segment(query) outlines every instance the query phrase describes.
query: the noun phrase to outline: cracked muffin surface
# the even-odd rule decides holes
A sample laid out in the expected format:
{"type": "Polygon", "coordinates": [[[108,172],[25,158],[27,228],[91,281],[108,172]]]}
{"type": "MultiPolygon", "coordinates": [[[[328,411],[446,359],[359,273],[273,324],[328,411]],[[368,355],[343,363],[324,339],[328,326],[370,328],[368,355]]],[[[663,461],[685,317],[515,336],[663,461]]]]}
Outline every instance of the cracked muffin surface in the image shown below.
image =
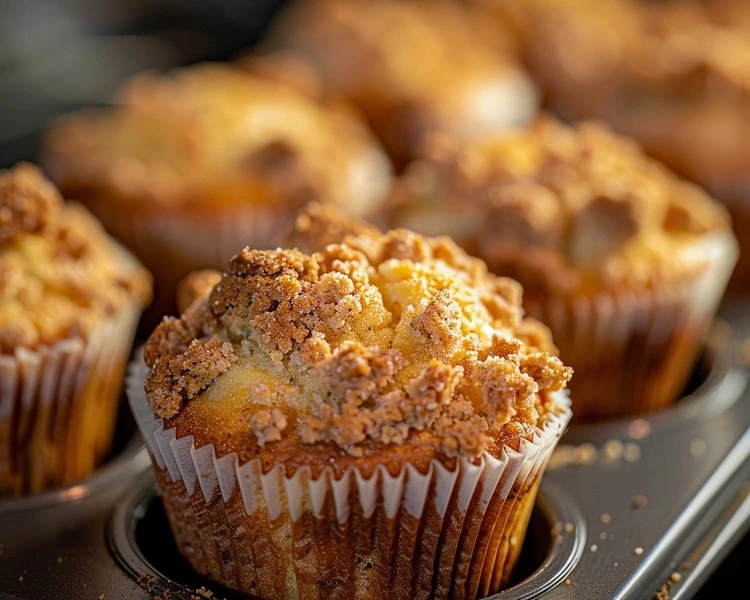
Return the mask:
{"type": "MultiPolygon", "coordinates": [[[[180,318],[166,318],[150,336],[144,352],[150,372],[145,384],[152,410],[180,435],[194,434],[196,446],[212,443],[220,455],[236,451],[242,462],[258,457],[266,468],[280,460],[289,468],[302,464],[343,469],[354,462],[366,470],[384,462],[398,466],[406,460],[424,468],[433,457],[477,459],[484,451],[496,456],[507,446],[517,449],[522,438],[530,439],[546,417],[563,409],[553,393],[565,387],[572,373],[557,357],[547,328],[523,316],[520,286],[514,281],[489,274],[484,263],[465,254],[448,238],[427,238],[402,229],[382,234],[373,229],[353,227],[338,243],[308,241],[312,255],[295,249],[268,251],[245,249],[231,260],[228,270],[210,290],[194,284],[196,295],[180,318]]],[[[313,211],[297,220],[305,231],[314,231],[320,212],[313,211]]]]}
{"type": "Polygon", "coordinates": [[[58,191],[34,165],[22,163],[0,175],[0,313],[0,353],[11,354],[18,348],[32,349],[72,337],[86,338],[97,325],[133,302],[145,306],[151,298],[151,276],[129,253],[109,238],[100,225],[84,208],[73,202],[64,202],[58,191]]]}

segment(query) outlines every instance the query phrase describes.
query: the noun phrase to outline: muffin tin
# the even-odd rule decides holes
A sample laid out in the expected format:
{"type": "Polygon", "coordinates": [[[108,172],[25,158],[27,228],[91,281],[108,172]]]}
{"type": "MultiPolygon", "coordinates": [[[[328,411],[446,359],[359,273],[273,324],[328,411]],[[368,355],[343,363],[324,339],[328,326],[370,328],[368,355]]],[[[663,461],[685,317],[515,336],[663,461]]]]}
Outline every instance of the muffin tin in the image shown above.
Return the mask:
{"type": "MultiPolygon", "coordinates": [[[[673,408],[647,417],[571,426],[564,435],[542,483],[513,587],[491,597],[495,600],[516,600],[534,598],[650,598],[665,586],[673,599],[691,597],[750,527],[750,393],[742,341],[748,328],[748,311],[738,306],[724,309],[724,318],[718,321],[694,371],[689,389],[673,408]]],[[[178,554],[154,485],[149,459],[126,411],[120,416],[119,451],[87,482],[27,498],[0,501],[0,598],[28,599],[63,598],[203,598],[205,590],[228,600],[239,597],[196,574],[178,554]]]]}

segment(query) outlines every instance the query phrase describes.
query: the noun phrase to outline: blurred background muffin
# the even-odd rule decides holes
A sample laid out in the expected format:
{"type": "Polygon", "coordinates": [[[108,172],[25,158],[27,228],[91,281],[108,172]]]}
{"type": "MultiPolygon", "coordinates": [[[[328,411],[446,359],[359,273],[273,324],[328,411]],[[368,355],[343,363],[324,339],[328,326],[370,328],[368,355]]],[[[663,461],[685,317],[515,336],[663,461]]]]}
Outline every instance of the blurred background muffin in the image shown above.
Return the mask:
{"type": "Polygon", "coordinates": [[[123,383],[124,370],[130,356],[134,332],[143,309],[151,299],[151,277],[137,261],[106,234],[99,223],[80,205],[64,202],[55,187],[31,164],[20,164],[9,171],[0,172],[0,496],[28,494],[85,478],[109,451],[123,383]]]}
{"type": "Polygon", "coordinates": [[[279,231],[288,226],[299,207],[309,200],[331,203],[354,215],[365,213],[386,194],[391,178],[391,163],[367,128],[348,107],[320,102],[295,87],[217,63],[205,63],[163,73],[143,73],[125,84],[112,107],[87,109],[60,118],[50,126],[42,146],[42,163],[66,195],[78,198],[98,216],[109,231],[129,246],[155,274],[157,301],[152,311],[155,318],[173,312],[176,283],[192,269],[219,268],[241,247],[272,248],[279,231]]]}
{"type": "Polygon", "coordinates": [[[457,2],[420,0],[405,2],[394,0],[301,0],[286,4],[272,22],[267,36],[261,40],[260,47],[294,52],[312,63],[321,73],[327,93],[349,99],[362,109],[385,145],[398,168],[422,153],[424,141],[430,134],[441,131],[469,138],[526,122],[537,110],[536,88],[520,65],[510,35],[483,12],[457,2]]]}
{"type": "Polygon", "coordinates": [[[634,142],[612,133],[605,125],[585,121],[573,127],[543,116],[529,129],[467,143],[451,143],[449,139],[433,145],[434,157],[413,163],[400,181],[380,219],[388,226],[411,227],[428,234],[449,234],[471,253],[484,259],[492,271],[518,280],[524,288],[524,307],[551,328],[562,357],[577,372],[571,386],[575,407],[574,421],[655,411],[677,400],[685,385],[737,258],[737,246],[725,208],[693,184],[678,178],[655,160],[647,157],[634,142]]]}
{"type": "MultiPolygon", "coordinates": [[[[547,328],[523,316],[519,284],[488,273],[484,263],[465,254],[447,238],[425,238],[403,229],[384,234],[354,226],[364,233],[321,247],[314,255],[287,249],[268,251],[245,249],[231,259],[228,270],[212,288],[209,273],[200,273],[185,285],[197,294],[180,318],[168,318],[154,331],[145,348],[145,361],[135,362],[128,385],[131,404],[152,455],[153,465],[178,546],[194,568],[231,588],[268,600],[287,598],[481,598],[507,585],[522,543],[537,490],[551,454],[570,417],[570,404],[563,390],[572,373],[557,357],[547,328]]],[[[300,238],[317,247],[319,210],[302,216],[300,238]]]]}
{"type": "Polygon", "coordinates": [[[503,23],[512,23],[524,50],[526,64],[542,90],[546,105],[568,120],[597,116],[611,124],[618,131],[638,139],[647,151],[680,174],[696,182],[729,207],[742,253],[729,287],[733,293],[750,293],[750,137],[746,134],[750,127],[750,3],[736,0],[595,0],[506,2],[502,0],[477,0],[477,4],[492,7],[503,23]]]}

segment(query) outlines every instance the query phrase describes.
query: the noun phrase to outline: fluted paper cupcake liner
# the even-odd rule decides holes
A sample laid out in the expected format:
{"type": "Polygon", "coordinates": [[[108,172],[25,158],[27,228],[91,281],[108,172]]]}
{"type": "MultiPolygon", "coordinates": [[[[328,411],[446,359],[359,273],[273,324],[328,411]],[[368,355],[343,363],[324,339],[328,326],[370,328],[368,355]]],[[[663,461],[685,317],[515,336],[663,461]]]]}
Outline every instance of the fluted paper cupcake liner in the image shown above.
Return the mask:
{"type": "Polygon", "coordinates": [[[309,466],[298,469],[289,477],[280,463],[264,473],[258,459],[241,464],[234,453],[218,457],[212,444],[196,448],[192,436],[179,437],[153,414],[142,386],[148,370],[142,360],[133,362],[126,385],[131,407],[150,453],[170,523],[180,549],[196,570],[231,588],[263,598],[361,599],[476,598],[477,592],[492,593],[507,583],[523,537],[540,478],[571,414],[567,393],[556,393],[559,411],[546,417],[543,427],[536,430],[532,440],[522,440],[518,451],[506,447],[498,458],[484,453],[476,462],[460,458],[453,470],[433,459],[426,474],[407,462],[395,476],[382,464],[369,478],[352,465],[337,479],[329,466],[313,479],[309,466]]]}
{"type": "Polygon", "coordinates": [[[262,249],[274,248],[277,244],[277,237],[291,222],[294,212],[271,205],[238,205],[202,207],[183,206],[174,208],[142,207],[136,208],[111,202],[88,202],[88,206],[102,222],[107,230],[126,244],[153,273],[155,281],[155,300],[145,313],[144,325],[150,328],[158,323],[164,315],[176,313],[175,290],[180,280],[193,270],[208,268],[224,270],[230,259],[245,246],[262,249]]]}
{"type": "Polygon", "coordinates": [[[75,482],[89,475],[110,449],[114,426],[133,337],[140,313],[140,306],[134,305],[123,310],[94,329],[88,339],[70,338],[34,350],[19,348],[11,355],[0,355],[0,495],[19,495],[37,492],[54,486],[75,482]]]}
{"type": "Polygon", "coordinates": [[[687,282],[639,291],[597,295],[593,297],[550,297],[542,305],[527,305],[528,314],[549,325],[564,362],[573,368],[575,374],[570,386],[575,403],[575,420],[587,420],[651,412],[662,409],[676,401],[686,384],[725,290],[737,259],[737,243],[730,234],[709,238],[696,247],[695,252],[707,257],[709,263],[702,275],[687,282]]]}

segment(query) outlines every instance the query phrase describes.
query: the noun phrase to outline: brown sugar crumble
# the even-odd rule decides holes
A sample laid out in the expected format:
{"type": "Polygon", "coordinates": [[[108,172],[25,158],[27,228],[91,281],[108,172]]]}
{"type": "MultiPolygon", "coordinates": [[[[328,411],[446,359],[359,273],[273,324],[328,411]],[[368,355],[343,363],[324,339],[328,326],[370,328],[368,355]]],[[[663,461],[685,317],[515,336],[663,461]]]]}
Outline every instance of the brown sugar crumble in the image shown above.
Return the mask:
{"type": "Polygon", "coordinates": [[[0,244],[8,242],[20,233],[38,233],[51,226],[58,217],[62,209],[62,197],[52,184],[44,178],[40,169],[28,163],[20,163],[15,168],[0,176],[0,244]]]}
{"type": "Polygon", "coordinates": [[[493,272],[507,274],[522,282],[528,290],[559,292],[580,289],[613,289],[623,284],[646,285],[653,281],[689,276],[705,270],[705,261],[687,259],[671,265],[655,258],[661,253],[680,250],[684,241],[714,231],[728,231],[730,222],[726,210],[700,189],[664,169],[631,140],[619,135],[601,121],[581,121],[573,127],[543,114],[527,129],[501,136],[488,137],[439,152],[413,164],[396,186],[380,218],[390,226],[407,226],[419,230],[431,227],[440,214],[441,229],[473,254],[485,259],[493,272]]]}
{"type": "MultiPolygon", "coordinates": [[[[490,274],[483,262],[468,256],[447,238],[427,238],[402,229],[381,233],[340,224],[345,239],[337,243],[309,241],[317,251],[310,255],[296,249],[268,251],[245,249],[234,257],[219,282],[192,299],[182,317],[165,319],[148,340],[144,355],[150,370],[145,389],[154,412],[163,419],[177,418],[188,403],[199,397],[247,397],[240,410],[252,438],[261,448],[295,435],[304,444],[330,443],[352,456],[360,456],[374,445],[405,444],[427,434],[447,456],[477,456],[486,450],[488,433],[528,437],[548,412],[558,410],[550,394],[565,387],[573,372],[556,357],[548,329],[522,316],[520,285],[490,274]]],[[[309,229],[311,221],[302,219],[303,226],[309,229]]]]}

